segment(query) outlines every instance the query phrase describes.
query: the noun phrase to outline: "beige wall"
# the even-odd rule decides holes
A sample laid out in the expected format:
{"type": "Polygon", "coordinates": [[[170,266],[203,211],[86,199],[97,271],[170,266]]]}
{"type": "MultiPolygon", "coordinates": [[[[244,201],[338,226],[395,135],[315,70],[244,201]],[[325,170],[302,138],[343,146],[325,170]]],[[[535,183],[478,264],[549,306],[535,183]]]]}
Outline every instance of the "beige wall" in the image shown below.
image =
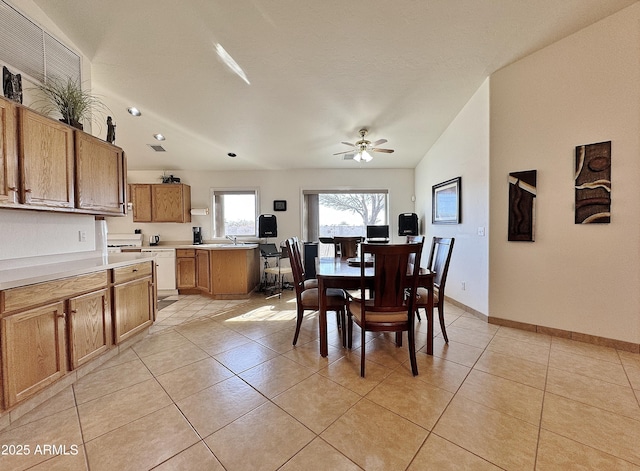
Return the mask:
{"type": "Polygon", "coordinates": [[[489,232],[488,197],[489,130],[489,84],[486,80],[418,165],[415,172],[416,210],[420,218],[422,231],[430,241],[432,236],[445,237],[455,237],[455,241],[445,294],[483,314],[488,314],[488,236],[489,232]],[[431,225],[432,186],[458,176],[462,177],[462,214],[461,225],[431,225]],[[484,228],[485,236],[478,235],[478,228],[484,228]],[[465,289],[461,289],[464,281],[465,289]]]}
{"type": "MultiPolygon", "coordinates": [[[[278,241],[283,241],[290,236],[302,236],[302,189],[389,189],[389,195],[391,227],[392,233],[397,234],[397,222],[398,214],[404,212],[413,212],[414,204],[411,199],[414,193],[414,169],[369,169],[364,168],[353,170],[324,170],[242,171],[209,172],[179,171],[174,173],[182,182],[191,186],[192,208],[211,208],[211,189],[257,188],[259,192],[260,214],[276,213],[278,225],[278,241]],[[287,211],[273,213],[273,203],[275,199],[287,201],[287,211]]],[[[107,218],[109,232],[132,232],[139,227],[145,235],[159,234],[162,241],[177,241],[192,240],[192,226],[202,226],[205,239],[210,240],[212,236],[212,212],[207,216],[192,216],[192,222],[184,224],[172,223],[133,223],[131,214],[124,218],[107,218]]],[[[160,183],[162,171],[128,171],[128,183],[160,183]]]]}
{"type": "Polygon", "coordinates": [[[490,263],[489,314],[496,317],[638,343],[640,339],[639,251],[640,247],[640,157],[640,37],[639,33],[640,3],[628,8],[495,73],[491,78],[490,191],[490,263]],[[574,225],[574,146],[612,140],[612,216],[610,224],[574,225]],[[535,243],[507,242],[508,172],[538,170],[536,239],[535,243]]]}

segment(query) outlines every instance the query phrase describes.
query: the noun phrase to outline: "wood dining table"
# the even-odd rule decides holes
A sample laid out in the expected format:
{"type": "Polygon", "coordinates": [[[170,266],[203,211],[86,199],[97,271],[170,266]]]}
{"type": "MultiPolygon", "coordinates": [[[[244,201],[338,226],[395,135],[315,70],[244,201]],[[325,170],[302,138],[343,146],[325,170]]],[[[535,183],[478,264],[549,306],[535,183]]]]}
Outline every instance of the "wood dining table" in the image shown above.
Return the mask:
{"type": "MultiPolygon", "coordinates": [[[[360,288],[361,269],[358,263],[351,263],[347,258],[335,257],[317,257],[316,262],[316,277],[318,281],[319,317],[320,355],[325,358],[328,354],[327,323],[326,298],[326,288],[339,288],[347,290],[360,288]]],[[[427,311],[428,334],[427,339],[427,353],[433,356],[433,288],[434,272],[426,268],[421,268],[419,274],[419,286],[424,287],[428,290],[427,311]]],[[[365,277],[374,278],[374,267],[365,266],[365,277]]]]}

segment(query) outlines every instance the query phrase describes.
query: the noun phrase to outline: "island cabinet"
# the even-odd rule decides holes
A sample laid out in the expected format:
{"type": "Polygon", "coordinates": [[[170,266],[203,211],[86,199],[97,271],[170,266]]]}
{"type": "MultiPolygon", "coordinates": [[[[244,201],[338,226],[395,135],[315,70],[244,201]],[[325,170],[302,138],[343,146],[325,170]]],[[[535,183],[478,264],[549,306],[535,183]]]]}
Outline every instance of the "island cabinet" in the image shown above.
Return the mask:
{"type": "Polygon", "coordinates": [[[180,223],[191,222],[191,191],[189,185],[176,183],[168,183],[166,184],[131,184],[129,190],[131,201],[133,208],[133,222],[175,222],[180,223]]]}
{"type": "Polygon", "coordinates": [[[247,296],[259,283],[259,262],[258,251],[254,249],[246,250],[239,250],[214,250],[210,252],[211,256],[210,264],[211,268],[212,294],[219,299],[243,297],[247,296]]]}
{"type": "Polygon", "coordinates": [[[125,193],[126,167],[124,154],[122,149],[80,131],[75,131],[75,140],[76,194],[75,207],[84,211],[104,215],[108,214],[115,215],[125,214],[125,193]]]}
{"type": "Polygon", "coordinates": [[[73,128],[34,112],[25,107],[19,107],[19,114],[18,139],[20,179],[22,184],[20,190],[22,204],[38,207],[65,208],[74,209],[74,133],[73,128]]]}
{"type": "Polygon", "coordinates": [[[192,290],[196,288],[196,257],[194,249],[176,249],[176,285],[178,290],[192,290]]]}
{"type": "Polygon", "coordinates": [[[9,101],[4,99],[0,99],[0,204],[5,205],[18,204],[18,167],[16,130],[17,120],[17,108],[9,101]]]}
{"type": "Polygon", "coordinates": [[[154,282],[155,276],[155,263],[148,261],[112,270],[113,285],[114,327],[114,337],[116,345],[120,343],[142,331],[153,323],[156,308],[157,290],[154,282]]]}

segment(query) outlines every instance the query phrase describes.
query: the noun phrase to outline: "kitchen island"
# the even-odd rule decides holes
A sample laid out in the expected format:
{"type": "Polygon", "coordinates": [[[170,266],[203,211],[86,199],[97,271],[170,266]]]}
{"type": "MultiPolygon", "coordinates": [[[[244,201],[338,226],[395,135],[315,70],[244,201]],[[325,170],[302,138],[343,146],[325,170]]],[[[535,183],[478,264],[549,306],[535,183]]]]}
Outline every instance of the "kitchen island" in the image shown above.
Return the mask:
{"type": "Polygon", "coordinates": [[[176,267],[177,287],[179,294],[203,294],[216,299],[244,299],[249,297],[250,293],[258,287],[260,279],[260,272],[258,244],[211,244],[189,245],[175,245],[176,251],[176,267]]]}

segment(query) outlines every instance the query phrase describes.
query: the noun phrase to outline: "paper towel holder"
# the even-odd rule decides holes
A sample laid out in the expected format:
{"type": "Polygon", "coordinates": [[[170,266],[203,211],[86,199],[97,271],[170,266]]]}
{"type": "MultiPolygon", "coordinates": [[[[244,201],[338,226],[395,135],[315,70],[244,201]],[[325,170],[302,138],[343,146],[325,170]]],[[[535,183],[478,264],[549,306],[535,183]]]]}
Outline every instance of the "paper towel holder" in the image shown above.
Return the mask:
{"type": "Polygon", "coordinates": [[[209,214],[209,208],[193,208],[190,210],[190,214],[196,216],[205,216],[209,214]]]}

